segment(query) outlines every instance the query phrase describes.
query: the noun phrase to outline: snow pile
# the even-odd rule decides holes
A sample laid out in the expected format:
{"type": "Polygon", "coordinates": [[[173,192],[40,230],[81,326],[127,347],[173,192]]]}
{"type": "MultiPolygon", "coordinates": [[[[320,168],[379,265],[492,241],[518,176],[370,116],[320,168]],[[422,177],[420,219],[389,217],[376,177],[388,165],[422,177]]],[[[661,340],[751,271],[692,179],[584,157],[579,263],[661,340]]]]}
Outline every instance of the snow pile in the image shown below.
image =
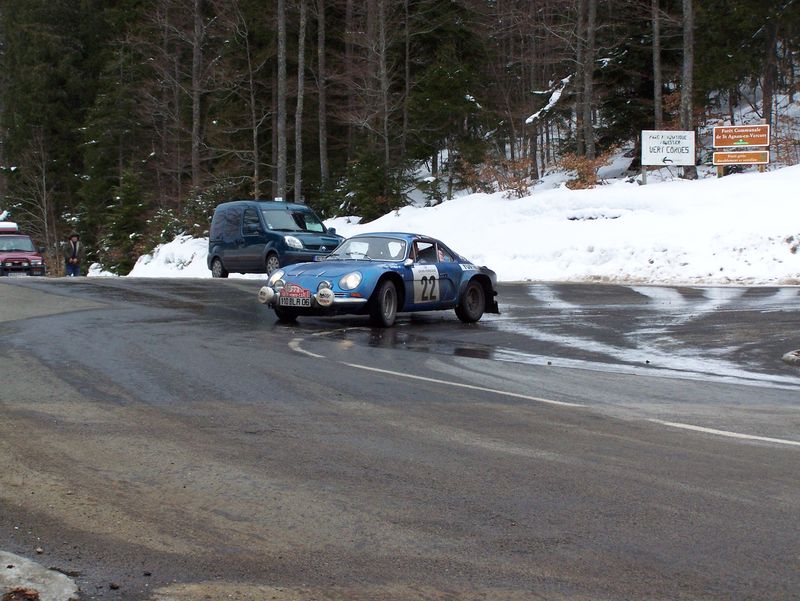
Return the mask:
{"type": "MultiPolygon", "coordinates": [[[[800,203],[796,197],[800,182],[800,165],[761,174],[751,173],[689,181],[682,180],[662,181],[664,175],[649,174],[647,187],[621,179],[591,190],[571,190],[552,180],[536,188],[530,197],[509,200],[501,193],[467,195],[430,208],[408,206],[362,226],[356,218],[338,218],[326,222],[344,236],[377,231],[409,231],[437,237],[473,262],[493,268],[501,281],[539,280],[544,281],[599,281],[677,284],[800,284],[800,203]]],[[[141,258],[130,275],[137,276],[168,277],[211,277],[206,265],[206,240],[182,237],[141,258]]]]}

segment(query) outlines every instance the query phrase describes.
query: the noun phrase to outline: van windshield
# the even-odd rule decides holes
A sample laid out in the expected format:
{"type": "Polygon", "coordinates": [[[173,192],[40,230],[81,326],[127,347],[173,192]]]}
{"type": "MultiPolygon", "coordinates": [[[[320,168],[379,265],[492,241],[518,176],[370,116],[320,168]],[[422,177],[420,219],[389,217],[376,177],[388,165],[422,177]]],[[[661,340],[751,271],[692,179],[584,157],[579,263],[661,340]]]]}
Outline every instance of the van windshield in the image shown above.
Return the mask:
{"type": "Polygon", "coordinates": [[[272,209],[263,209],[262,212],[267,225],[268,229],[276,231],[294,231],[325,232],[326,228],[313,212],[300,210],[272,209]]]}

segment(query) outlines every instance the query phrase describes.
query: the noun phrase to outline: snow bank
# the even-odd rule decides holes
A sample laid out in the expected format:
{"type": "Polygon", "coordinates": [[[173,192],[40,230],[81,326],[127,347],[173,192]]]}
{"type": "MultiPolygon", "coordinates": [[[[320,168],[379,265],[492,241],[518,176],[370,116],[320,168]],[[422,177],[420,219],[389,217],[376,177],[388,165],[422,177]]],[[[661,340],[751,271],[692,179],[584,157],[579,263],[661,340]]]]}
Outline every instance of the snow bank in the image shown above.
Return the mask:
{"type": "MultiPolygon", "coordinates": [[[[770,172],[733,175],[720,179],[657,181],[643,187],[620,179],[591,190],[570,190],[563,186],[539,188],[529,197],[509,200],[501,193],[464,196],[431,208],[408,206],[362,226],[356,218],[339,218],[326,222],[344,236],[377,231],[410,231],[437,237],[474,262],[493,268],[501,281],[539,280],[546,281],[603,281],[672,284],[800,284],[800,203],[797,199],[800,186],[800,165],[770,172]]],[[[211,277],[205,263],[207,240],[182,237],[139,259],[131,275],[142,277],[211,277]]]]}

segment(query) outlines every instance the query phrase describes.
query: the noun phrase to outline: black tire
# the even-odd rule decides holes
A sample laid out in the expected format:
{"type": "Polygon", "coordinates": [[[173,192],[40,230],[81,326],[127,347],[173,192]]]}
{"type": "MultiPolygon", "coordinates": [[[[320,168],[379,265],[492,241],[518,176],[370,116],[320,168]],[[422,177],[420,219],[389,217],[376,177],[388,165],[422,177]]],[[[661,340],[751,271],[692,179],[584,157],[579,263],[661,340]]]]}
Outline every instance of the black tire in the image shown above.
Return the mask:
{"type": "Polygon", "coordinates": [[[274,310],[277,317],[280,322],[289,323],[295,322],[297,320],[298,314],[295,310],[283,307],[275,306],[274,310]]]}
{"type": "Polygon", "coordinates": [[[213,259],[211,266],[211,272],[213,278],[228,278],[228,272],[225,268],[220,258],[217,257],[213,259]]]}
{"type": "Polygon", "coordinates": [[[265,260],[266,273],[269,277],[276,271],[280,268],[280,262],[277,254],[271,251],[267,256],[265,260]]]}
{"type": "Polygon", "coordinates": [[[463,293],[455,310],[457,316],[462,322],[469,323],[473,323],[480,320],[485,310],[485,292],[482,285],[478,282],[473,280],[468,283],[466,288],[463,293]]]}
{"type": "Polygon", "coordinates": [[[372,323],[377,326],[382,327],[391,327],[394,323],[396,318],[398,303],[398,298],[396,286],[391,280],[387,279],[382,281],[370,302],[369,310],[372,323]]]}

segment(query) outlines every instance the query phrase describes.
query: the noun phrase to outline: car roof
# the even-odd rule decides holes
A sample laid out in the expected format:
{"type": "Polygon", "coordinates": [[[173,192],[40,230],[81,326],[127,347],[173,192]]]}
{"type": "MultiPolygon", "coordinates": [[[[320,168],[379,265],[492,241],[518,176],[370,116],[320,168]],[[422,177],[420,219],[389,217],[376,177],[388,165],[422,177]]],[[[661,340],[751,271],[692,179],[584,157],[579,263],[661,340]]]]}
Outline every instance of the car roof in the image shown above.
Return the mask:
{"type": "Polygon", "coordinates": [[[441,242],[435,238],[425,235],[406,232],[372,232],[370,233],[363,233],[352,236],[352,238],[365,237],[384,237],[399,238],[409,242],[419,239],[423,239],[432,241],[441,242]]]}
{"type": "Polygon", "coordinates": [[[19,226],[14,222],[3,221],[5,222],[0,222],[0,234],[19,234],[19,226]]]}
{"type": "Polygon", "coordinates": [[[267,208],[283,208],[287,210],[293,210],[312,211],[311,207],[307,205],[282,201],[272,199],[245,200],[244,199],[240,200],[229,201],[221,204],[217,208],[223,207],[238,206],[247,206],[258,205],[258,207],[262,209],[267,208]]]}

